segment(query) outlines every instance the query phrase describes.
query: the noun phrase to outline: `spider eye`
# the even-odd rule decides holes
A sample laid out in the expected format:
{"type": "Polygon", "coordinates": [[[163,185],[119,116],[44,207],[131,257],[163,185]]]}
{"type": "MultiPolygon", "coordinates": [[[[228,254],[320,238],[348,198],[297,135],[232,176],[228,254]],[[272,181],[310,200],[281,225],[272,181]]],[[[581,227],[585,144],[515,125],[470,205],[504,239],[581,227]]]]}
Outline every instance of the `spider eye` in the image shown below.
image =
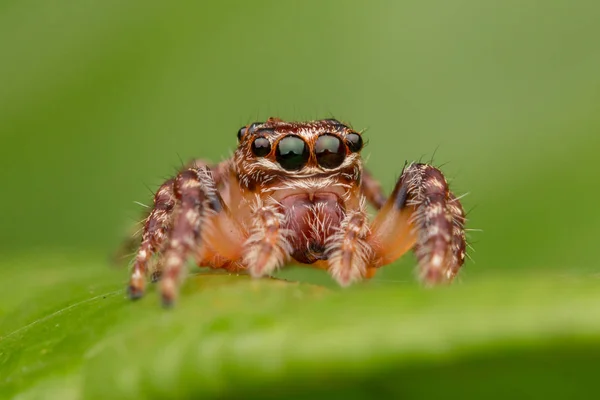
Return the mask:
{"type": "Polygon", "coordinates": [[[346,136],[346,141],[351,152],[357,152],[361,150],[363,146],[363,141],[361,135],[360,135],[356,133],[351,133],[346,136]]]}
{"type": "Polygon", "coordinates": [[[250,123],[249,130],[250,132],[254,131],[257,127],[264,124],[263,122],[255,122],[251,124],[250,123]]]}
{"type": "Polygon", "coordinates": [[[259,157],[263,157],[269,154],[271,150],[271,146],[269,140],[263,137],[257,137],[253,142],[251,146],[252,151],[254,155],[259,157]]]}
{"type": "Polygon", "coordinates": [[[246,132],[246,128],[245,126],[241,128],[238,131],[237,135],[238,141],[241,141],[241,139],[245,133],[246,132]]]}
{"type": "Polygon", "coordinates": [[[262,122],[255,122],[247,126],[243,126],[245,127],[240,128],[237,134],[238,141],[241,141],[241,138],[248,132],[252,133],[256,128],[257,127],[263,124],[262,122]]]}
{"type": "Polygon", "coordinates": [[[345,158],[346,150],[341,140],[336,136],[329,134],[322,134],[317,140],[315,144],[315,152],[317,161],[320,166],[325,168],[332,169],[341,165],[345,158]]]}
{"type": "Polygon", "coordinates": [[[277,147],[276,158],[279,164],[286,170],[300,170],[307,162],[309,158],[309,152],[308,147],[304,141],[298,136],[287,136],[280,140],[277,147]]]}

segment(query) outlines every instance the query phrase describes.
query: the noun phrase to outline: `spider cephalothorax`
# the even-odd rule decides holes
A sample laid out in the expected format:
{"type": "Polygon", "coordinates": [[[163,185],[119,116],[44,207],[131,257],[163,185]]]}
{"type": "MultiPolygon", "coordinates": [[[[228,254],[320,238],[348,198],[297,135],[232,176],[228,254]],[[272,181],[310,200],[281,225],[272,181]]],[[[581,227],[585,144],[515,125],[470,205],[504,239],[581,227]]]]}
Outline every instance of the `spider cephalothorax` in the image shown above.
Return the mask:
{"type": "Polygon", "coordinates": [[[362,139],[359,133],[335,120],[325,120],[300,123],[291,123],[272,118],[262,124],[255,123],[241,129],[238,135],[240,143],[234,157],[235,168],[242,189],[272,190],[280,186],[303,187],[313,191],[313,185],[326,187],[338,180],[344,181],[346,185],[354,184],[360,181],[361,161],[359,153],[362,147],[362,139]],[[309,183],[303,185],[307,178],[309,183]]]}
{"type": "Polygon", "coordinates": [[[245,270],[254,276],[268,275],[289,262],[312,265],[327,270],[341,285],[372,276],[378,268],[393,261],[412,248],[419,259],[419,277],[428,284],[451,281],[463,263],[465,255],[464,214],[461,204],[451,192],[441,172],[430,165],[415,163],[406,166],[389,198],[384,195],[379,185],[363,167],[360,154],[363,144],[361,133],[334,119],[304,122],[286,122],[272,117],[263,123],[253,123],[238,130],[238,148],[232,158],[212,167],[201,161],[193,162],[159,188],[154,198],[154,207],[146,219],[142,242],[137,254],[129,287],[130,295],[135,299],[143,294],[147,272],[161,278],[161,292],[165,304],[172,304],[187,259],[193,257],[198,265],[235,271],[245,270]],[[367,201],[380,211],[370,223],[366,209],[367,201]]]}
{"type": "Polygon", "coordinates": [[[358,207],[359,197],[351,195],[360,188],[361,159],[359,153],[362,147],[362,139],[359,133],[335,120],[325,120],[300,123],[292,123],[270,118],[265,124],[252,124],[240,130],[240,144],[234,158],[236,175],[240,183],[240,188],[248,203],[255,198],[262,203],[279,204],[284,212],[284,229],[290,233],[288,239],[292,248],[290,255],[298,262],[310,264],[325,257],[326,240],[334,234],[335,228],[342,223],[345,208],[353,209],[358,207]]]}

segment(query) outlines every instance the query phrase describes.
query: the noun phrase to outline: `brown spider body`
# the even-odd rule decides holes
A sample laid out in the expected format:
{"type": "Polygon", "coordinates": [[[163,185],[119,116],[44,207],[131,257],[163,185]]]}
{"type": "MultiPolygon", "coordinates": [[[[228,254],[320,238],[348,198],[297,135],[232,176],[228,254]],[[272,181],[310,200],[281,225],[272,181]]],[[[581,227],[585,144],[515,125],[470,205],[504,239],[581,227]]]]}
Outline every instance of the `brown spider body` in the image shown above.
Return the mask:
{"type": "Polygon", "coordinates": [[[306,122],[287,122],[272,118],[263,123],[255,123],[240,129],[238,148],[232,158],[212,167],[197,161],[188,166],[174,178],[164,183],[155,194],[154,207],[146,219],[142,241],[136,257],[129,289],[132,299],[143,295],[147,273],[161,277],[161,291],[164,304],[171,304],[175,298],[186,260],[192,256],[198,265],[237,271],[245,270],[255,277],[268,275],[292,260],[327,270],[342,285],[373,276],[377,268],[390,263],[411,249],[415,250],[419,261],[420,279],[430,284],[451,281],[463,263],[465,254],[464,213],[461,204],[451,192],[441,172],[427,164],[411,164],[405,168],[388,200],[379,185],[363,167],[361,157],[362,137],[350,127],[332,119],[306,122]],[[373,221],[369,222],[366,207],[367,201],[380,211],[373,221]]]}

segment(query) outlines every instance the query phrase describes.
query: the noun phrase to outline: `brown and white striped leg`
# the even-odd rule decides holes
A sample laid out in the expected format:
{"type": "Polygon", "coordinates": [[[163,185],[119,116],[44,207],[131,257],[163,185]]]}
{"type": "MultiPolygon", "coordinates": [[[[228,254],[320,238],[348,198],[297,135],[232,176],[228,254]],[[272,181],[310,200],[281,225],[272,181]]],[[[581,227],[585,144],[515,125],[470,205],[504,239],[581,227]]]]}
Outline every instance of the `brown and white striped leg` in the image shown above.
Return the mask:
{"type": "MultiPolygon", "coordinates": [[[[169,179],[158,189],[154,197],[154,205],[146,214],[143,225],[141,243],[138,248],[128,288],[129,296],[133,299],[140,298],[144,293],[147,275],[150,274],[153,282],[158,281],[162,274],[164,259],[160,254],[164,249],[172,225],[173,213],[176,202],[174,191],[174,185],[175,179],[169,179]]],[[[205,161],[197,159],[187,163],[184,171],[191,168],[199,171],[210,170],[213,179],[211,185],[217,187],[225,175],[225,171],[228,167],[228,163],[224,162],[210,168],[205,161]]],[[[131,246],[137,239],[134,234],[122,247],[121,251],[127,246],[131,246]]]]}
{"type": "Polygon", "coordinates": [[[381,266],[392,262],[410,249],[414,248],[419,264],[419,277],[427,285],[451,281],[456,275],[464,262],[465,255],[464,212],[459,200],[452,194],[442,173],[436,168],[427,164],[413,163],[405,168],[390,197],[374,221],[372,227],[372,235],[368,240],[375,250],[375,266],[381,266]]]}
{"type": "Polygon", "coordinates": [[[178,174],[174,184],[174,191],[177,201],[171,234],[168,241],[164,256],[164,268],[160,284],[160,288],[163,304],[167,306],[171,305],[175,300],[180,282],[185,272],[185,264],[197,245],[197,239],[201,236],[202,222],[205,212],[209,210],[215,213],[221,212],[225,206],[217,191],[216,185],[208,168],[191,168],[178,174]]]}
{"type": "Polygon", "coordinates": [[[244,245],[245,252],[244,263],[252,276],[257,277],[269,275],[286,262],[292,250],[287,235],[289,233],[282,228],[285,224],[285,217],[277,205],[260,206],[254,213],[253,218],[253,228],[249,236],[244,245]]]}
{"type": "MultiPolygon", "coordinates": [[[[451,226],[452,231],[451,236],[451,246],[449,258],[451,259],[448,263],[448,268],[446,271],[447,276],[446,277],[447,280],[452,280],[458,273],[465,260],[466,252],[466,241],[464,224],[466,220],[463,208],[458,198],[451,192],[449,192],[446,204],[446,217],[452,221],[451,226]]],[[[420,253],[427,249],[426,248],[420,247],[415,250],[418,258],[421,262],[421,257],[420,253]]],[[[427,255],[425,255],[425,260],[427,259],[427,255]]]]}
{"type": "MultiPolygon", "coordinates": [[[[120,264],[123,259],[127,258],[134,252],[140,249],[141,242],[143,241],[143,234],[146,230],[145,225],[150,218],[153,208],[146,208],[141,214],[141,221],[132,226],[129,234],[122,242],[113,254],[111,258],[113,263],[120,264]]],[[[211,166],[207,161],[200,159],[195,159],[185,164],[181,171],[191,168],[209,167],[211,170],[216,183],[218,184],[221,177],[221,171],[227,168],[227,163],[223,162],[219,164],[211,166]]],[[[155,251],[161,251],[159,249],[155,251]]]]}
{"type": "Polygon", "coordinates": [[[163,184],[156,193],[154,199],[154,206],[146,220],[142,237],[142,241],[137,253],[133,267],[128,289],[129,296],[133,299],[139,298],[143,295],[145,288],[146,278],[151,260],[155,253],[161,249],[168,235],[172,219],[172,211],[175,204],[175,197],[173,191],[174,180],[170,179],[163,184]]]}
{"type": "Polygon", "coordinates": [[[362,204],[361,209],[347,214],[341,224],[339,231],[328,240],[326,253],[329,266],[329,271],[333,278],[342,286],[347,286],[353,282],[361,279],[365,276],[369,262],[372,258],[372,251],[366,240],[369,234],[368,218],[362,204]]]}

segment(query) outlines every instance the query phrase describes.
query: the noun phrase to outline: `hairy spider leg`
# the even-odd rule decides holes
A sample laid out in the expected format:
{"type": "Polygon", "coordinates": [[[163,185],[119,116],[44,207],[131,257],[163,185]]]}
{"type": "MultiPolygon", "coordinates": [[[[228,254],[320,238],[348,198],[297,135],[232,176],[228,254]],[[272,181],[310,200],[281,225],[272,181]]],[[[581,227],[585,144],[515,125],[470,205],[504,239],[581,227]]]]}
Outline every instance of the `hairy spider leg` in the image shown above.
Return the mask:
{"type": "Polygon", "coordinates": [[[376,210],[380,210],[388,200],[379,183],[366,168],[362,169],[360,189],[349,194],[358,210],[348,212],[344,218],[336,234],[331,236],[327,241],[327,261],[319,261],[314,264],[317,268],[327,269],[333,278],[342,286],[346,286],[368,275],[374,268],[370,268],[373,252],[371,246],[366,239],[370,232],[368,217],[365,206],[365,200],[369,202],[376,210]]]}
{"type": "MultiPolygon", "coordinates": [[[[123,240],[112,256],[112,260],[115,264],[119,264],[124,258],[131,256],[132,253],[138,253],[144,240],[144,236],[148,230],[147,223],[151,220],[158,222],[156,215],[152,216],[152,214],[157,207],[157,201],[166,205],[170,203],[157,198],[157,194],[162,191],[164,194],[172,192],[172,185],[173,179],[168,179],[154,194],[154,207],[146,206],[140,203],[136,203],[146,207],[141,214],[141,221],[133,225],[129,235],[123,240]]],[[[153,275],[153,280],[159,277],[161,272],[160,262],[154,264],[150,263],[148,258],[148,266],[144,263],[138,267],[142,267],[142,278],[146,271],[153,275]]],[[[200,159],[195,159],[185,164],[178,172],[185,170],[192,167],[198,167],[209,166],[207,161],[200,159]]],[[[210,166],[217,184],[219,183],[221,178],[217,171],[221,170],[220,165],[210,166]]],[[[160,248],[153,250],[147,243],[146,246],[150,256],[156,252],[160,251],[160,248]]]]}
{"type": "Polygon", "coordinates": [[[129,296],[133,299],[137,299],[143,295],[145,288],[149,264],[154,254],[161,250],[167,238],[170,229],[172,218],[172,213],[175,203],[175,197],[173,193],[173,189],[174,179],[169,179],[159,187],[154,197],[154,206],[146,219],[142,240],[137,253],[133,267],[128,289],[129,296]]]}
{"type": "Polygon", "coordinates": [[[244,264],[247,265],[252,276],[258,277],[270,274],[285,263],[289,258],[292,251],[292,247],[288,239],[289,233],[283,227],[285,224],[285,216],[278,205],[263,205],[257,207],[252,216],[252,230],[244,245],[244,264]]]}
{"type": "Polygon", "coordinates": [[[374,220],[371,226],[371,235],[367,240],[375,252],[372,264],[367,271],[366,277],[372,277],[376,268],[393,262],[409,250],[414,249],[419,265],[419,278],[427,285],[451,281],[464,263],[466,243],[464,229],[465,218],[463,208],[454,194],[450,192],[448,185],[441,171],[428,164],[414,163],[407,166],[403,171],[391,195],[374,220]]]}
{"type": "Polygon", "coordinates": [[[147,220],[142,242],[135,262],[129,287],[130,296],[135,299],[143,295],[147,272],[148,259],[159,250],[163,253],[158,256],[157,266],[161,268],[153,273],[153,280],[162,274],[161,291],[164,304],[169,306],[175,299],[179,283],[185,271],[184,264],[192,254],[199,264],[216,268],[231,267],[232,262],[240,257],[244,234],[243,230],[232,217],[228,208],[218,191],[215,176],[222,182],[223,176],[206,166],[191,168],[179,173],[175,179],[168,180],[157,192],[155,206],[147,220]]]}
{"type": "MultiPolygon", "coordinates": [[[[168,237],[172,222],[172,212],[176,202],[173,190],[174,179],[169,179],[159,187],[154,196],[153,207],[144,210],[143,229],[138,230],[123,242],[116,254],[123,254],[137,250],[128,289],[129,296],[135,300],[144,295],[147,274],[151,275],[152,281],[157,281],[162,274],[163,258],[154,256],[162,251],[168,237]]],[[[192,167],[208,167],[208,163],[200,158],[189,162],[183,167],[182,171],[192,167]]],[[[216,182],[220,180],[220,175],[214,173],[216,182]]],[[[214,169],[218,171],[219,169],[217,165],[214,169]]]]}
{"type": "MultiPolygon", "coordinates": [[[[160,285],[161,296],[164,305],[169,306],[173,303],[177,295],[179,285],[184,275],[186,262],[196,248],[201,248],[206,245],[217,252],[234,248],[241,248],[242,232],[235,231],[238,226],[231,218],[229,210],[218,190],[210,169],[206,167],[188,169],[178,174],[173,187],[177,202],[175,209],[172,232],[169,238],[164,256],[164,270],[160,285]],[[226,238],[221,236],[226,233],[221,228],[219,218],[225,219],[230,233],[226,238]],[[233,239],[233,246],[229,245],[233,239]],[[238,237],[238,243],[234,242],[238,237]]],[[[233,255],[223,255],[218,253],[206,264],[217,268],[227,264],[227,259],[233,255]],[[210,263],[218,260],[219,264],[215,265],[210,263]]]]}
{"type": "MultiPolygon", "coordinates": [[[[178,174],[173,188],[177,201],[177,209],[174,216],[173,227],[164,257],[165,257],[164,269],[160,287],[163,304],[168,305],[172,304],[175,298],[179,282],[182,276],[183,266],[189,256],[197,238],[200,234],[200,225],[202,214],[210,195],[202,185],[199,170],[189,169],[178,174]]],[[[208,201],[216,211],[221,206],[214,198],[208,201]]]]}
{"type": "Polygon", "coordinates": [[[386,204],[387,198],[381,187],[379,183],[366,168],[363,168],[361,179],[361,191],[368,201],[372,206],[379,210],[386,204]]]}
{"type": "Polygon", "coordinates": [[[365,275],[368,264],[372,257],[372,251],[366,239],[367,239],[369,232],[368,218],[362,201],[358,210],[349,211],[343,219],[338,231],[328,239],[327,254],[329,268],[329,272],[336,281],[342,286],[347,286],[353,282],[361,279],[365,275]]]}

